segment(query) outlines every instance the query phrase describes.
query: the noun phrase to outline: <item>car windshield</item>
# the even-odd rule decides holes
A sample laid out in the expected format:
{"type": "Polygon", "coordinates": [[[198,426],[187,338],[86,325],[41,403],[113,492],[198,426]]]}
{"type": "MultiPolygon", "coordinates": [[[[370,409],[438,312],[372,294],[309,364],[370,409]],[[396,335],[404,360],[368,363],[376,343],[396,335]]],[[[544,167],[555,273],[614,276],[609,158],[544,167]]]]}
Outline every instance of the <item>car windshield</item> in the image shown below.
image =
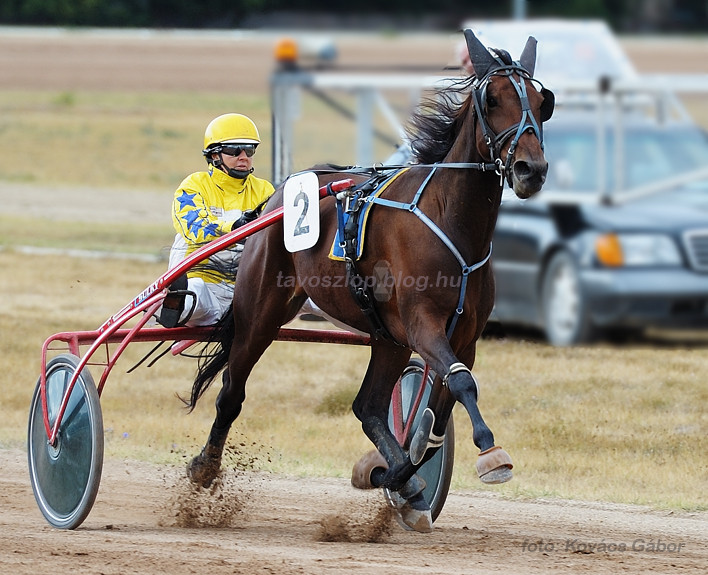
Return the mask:
{"type": "MultiPolygon", "coordinates": [[[[694,171],[708,168],[708,139],[703,131],[689,125],[666,127],[654,126],[627,127],[623,133],[622,147],[623,157],[621,175],[617,177],[618,164],[614,131],[609,128],[606,132],[605,144],[604,189],[618,194],[694,171]]],[[[546,158],[549,162],[549,173],[544,189],[592,194],[601,191],[601,168],[598,162],[599,145],[597,128],[588,125],[555,127],[549,123],[544,138],[546,158]]],[[[706,180],[693,184],[708,187],[706,180]]]]}

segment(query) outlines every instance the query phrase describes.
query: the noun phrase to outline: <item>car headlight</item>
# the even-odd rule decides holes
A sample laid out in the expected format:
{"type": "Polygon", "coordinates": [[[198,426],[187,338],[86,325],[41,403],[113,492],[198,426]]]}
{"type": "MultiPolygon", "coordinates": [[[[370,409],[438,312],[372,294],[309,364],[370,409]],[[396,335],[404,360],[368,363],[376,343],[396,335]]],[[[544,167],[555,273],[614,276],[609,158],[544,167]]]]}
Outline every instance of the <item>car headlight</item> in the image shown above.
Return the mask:
{"type": "Polygon", "coordinates": [[[681,256],[675,243],[671,237],[665,235],[651,234],[603,234],[598,237],[595,243],[595,250],[598,261],[602,264],[610,267],[631,266],[677,266],[681,264],[681,256]]]}

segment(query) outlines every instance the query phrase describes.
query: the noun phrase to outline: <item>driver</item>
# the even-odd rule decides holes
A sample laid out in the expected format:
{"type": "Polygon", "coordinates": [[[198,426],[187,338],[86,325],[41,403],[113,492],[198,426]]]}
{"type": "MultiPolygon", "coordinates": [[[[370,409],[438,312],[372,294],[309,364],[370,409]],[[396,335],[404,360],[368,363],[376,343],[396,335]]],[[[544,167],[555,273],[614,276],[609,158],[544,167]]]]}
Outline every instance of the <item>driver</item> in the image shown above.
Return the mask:
{"type": "MultiPolygon", "coordinates": [[[[228,113],[213,119],[205,129],[203,154],[208,164],[208,170],[194,173],[185,178],[176,191],[172,206],[172,219],[176,234],[169,256],[169,269],[201,246],[255,219],[274,189],[271,183],[253,175],[253,157],[261,140],[256,124],[244,114],[228,113]]],[[[210,325],[217,322],[227,311],[232,301],[235,275],[243,245],[237,244],[194,266],[183,276],[174,281],[167,296],[159,313],[159,321],[164,327],[210,325]],[[191,293],[185,296],[184,289],[191,293]]]]}

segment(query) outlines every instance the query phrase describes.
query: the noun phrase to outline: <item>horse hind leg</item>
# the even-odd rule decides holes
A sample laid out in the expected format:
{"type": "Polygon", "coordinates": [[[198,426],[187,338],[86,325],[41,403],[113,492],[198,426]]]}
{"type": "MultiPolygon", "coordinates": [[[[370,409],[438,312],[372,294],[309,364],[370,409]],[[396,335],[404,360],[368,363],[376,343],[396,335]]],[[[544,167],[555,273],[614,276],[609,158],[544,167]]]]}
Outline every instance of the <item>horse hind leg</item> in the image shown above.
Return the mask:
{"type": "Polygon", "coordinates": [[[187,475],[191,482],[206,488],[210,487],[220,470],[223,451],[231,425],[240,413],[245,396],[245,380],[240,387],[234,387],[231,382],[228,368],[222,374],[222,388],[217,397],[216,404],[217,414],[209,434],[207,442],[199,454],[193,458],[187,467],[187,475]],[[226,405],[229,407],[228,413],[224,413],[226,405]]]}
{"type": "Polygon", "coordinates": [[[362,429],[378,449],[364,455],[355,465],[352,474],[352,484],[360,489],[386,487],[390,493],[389,502],[397,509],[397,518],[404,527],[421,532],[430,532],[432,528],[432,518],[430,508],[422,493],[426,483],[415,474],[416,469],[411,463],[409,457],[394,437],[386,424],[390,399],[394,384],[410,357],[410,351],[386,342],[376,342],[372,347],[372,353],[368,370],[353,406],[354,412],[362,423],[362,429]]]}
{"type": "Polygon", "coordinates": [[[207,442],[199,455],[193,458],[187,469],[188,476],[191,481],[204,487],[209,487],[220,471],[223,452],[231,426],[240,414],[246,396],[245,389],[247,380],[255,364],[276,337],[280,326],[294,317],[302,303],[302,298],[279,298],[273,289],[274,296],[262,299],[263,305],[256,311],[238,301],[238,296],[234,301],[235,333],[239,334],[231,344],[227,370],[222,373],[222,387],[216,399],[216,416],[212,425],[207,442]],[[251,316],[258,317],[258,322],[253,321],[251,316]],[[248,309],[248,313],[238,311],[248,309]]]}

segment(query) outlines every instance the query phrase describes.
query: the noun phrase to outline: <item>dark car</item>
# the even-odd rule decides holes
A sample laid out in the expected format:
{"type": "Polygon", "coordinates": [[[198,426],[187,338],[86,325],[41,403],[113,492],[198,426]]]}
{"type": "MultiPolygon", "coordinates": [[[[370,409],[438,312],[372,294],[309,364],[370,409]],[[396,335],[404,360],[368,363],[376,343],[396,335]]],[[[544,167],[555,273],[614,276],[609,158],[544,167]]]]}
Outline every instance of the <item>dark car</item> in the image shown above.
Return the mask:
{"type": "Polygon", "coordinates": [[[624,114],[621,120],[581,109],[558,114],[545,126],[545,149],[550,168],[544,190],[531,200],[521,201],[505,191],[493,243],[493,268],[497,284],[496,303],[491,319],[505,326],[526,326],[541,329],[550,343],[558,346],[584,343],[608,333],[640,332],[650,327],[687,329],[708,327],[708,140],[705,133],[689,120],[658,121],[641,114],[624,114]]]}

